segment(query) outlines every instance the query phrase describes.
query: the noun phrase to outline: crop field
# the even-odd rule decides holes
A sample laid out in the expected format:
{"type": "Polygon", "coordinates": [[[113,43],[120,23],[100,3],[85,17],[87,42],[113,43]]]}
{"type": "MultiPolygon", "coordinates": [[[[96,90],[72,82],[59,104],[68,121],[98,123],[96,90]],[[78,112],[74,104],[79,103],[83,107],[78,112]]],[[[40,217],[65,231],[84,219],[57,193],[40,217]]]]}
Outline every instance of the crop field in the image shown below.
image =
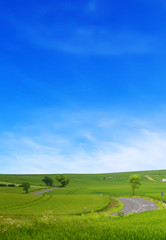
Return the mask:
{"type": "Polygon", "coordinates": [[[164,192],[163,203],[160,201],[161,208],[156,211],[145,212],[137,214],[131,214],[127,216],[112,216],[109,214],[122,208],[123,204],[115,199],[119,197],[131,196],[131,187],[128,180],[130,175],[135,174],[135,172],[99,174],[64,174],[70,178],[70,183],[64,188],[55,188],[59,184],[55,179],[56,175],[47,175],[54,179],[54,187],[48,187],[42,181],[45,175],[0,175],[0,183],[5,184],[15,184],[15,187],[0,187],[0,239],[6,240],[21,239],[59,239],[57,240],[66,239],[120,239],[166,239],[166,211],[165,207],[166,197],[166,183],[161,180],[166,177],[166,170],[151,171],[137,172],[141,177],[142,185],[136,191],[136,195],[161,200],[161,192],[164,192]],[[18,186],[23,182],[29,182],[31,185],[30,192],[26,195],[21,186],[18,186]],[[37,195],[32,193],[51,188],[55,190],[37,195]]]}
{"type": "Polygon", "coordinates": [[[3,214],[41,214],[50,211],[54,214],[58,215],[62,215],[81,214],[85,211],[84,208],[85,208],[87,212],[97,211],[101,210],[109,205],[109,199],[107,196],[95,195],[68,195],[68,197],[61,195],[54,196],[45,194],[41,195],[30,195],[26,196],[24,193],[24,195],[12,194],[12,197],[11,195],[6,193],[1,195],[0,206],[0,213],[3,214]]]}

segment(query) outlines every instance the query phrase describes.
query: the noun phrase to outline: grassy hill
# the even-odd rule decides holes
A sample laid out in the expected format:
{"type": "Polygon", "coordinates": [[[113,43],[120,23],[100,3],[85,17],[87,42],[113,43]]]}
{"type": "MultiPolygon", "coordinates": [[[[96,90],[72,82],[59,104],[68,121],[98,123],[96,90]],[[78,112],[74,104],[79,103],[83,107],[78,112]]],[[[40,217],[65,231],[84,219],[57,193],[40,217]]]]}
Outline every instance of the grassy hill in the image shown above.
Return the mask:
{"type": "MultiPolygon", "coordinates": [[[[0,175],[0,183],[14,183],[17,187],[0,187],[0,239],[6,240],[17,239],[56,239],[60,240],[67,239],[133,239],[166,239],[166,233],[165,227],[166,217],[166,209],[160,210],[126,216],[122,218],[117,216],[109,216],[111,210],[107,207],[113,205],[115,210],[119,209],[123,205],[115,201],[113,197],[131,196],[131,187],[128,180],[130,175],[135,174],[140,174],[142,181],[142,186],[135,192],[139,196],[143,196],[161,199],[161,192],[166,193],[166,183],[161,180],[166,177],[166,170],[159,170],[157,171],[149,171],[101,174],[64,174],[71,179],[69,184],[64,188],[59,189],[39,195],[25,194],[19,184],[25,181],[31,183],[31,192],[49,188],[42,181],[45,175],[0,175]]],[[[55,173],[47,176],[54,178],[54,185],[60,185],[55,180],[55,173]]],[[[163,200],[166,202],[165,194],[163,200]]]]}
{"type": "MultiPolygon", "coordinates": [[[[140,174],[142,181],[142,186],[136,191],[137,195],[154,196],[157,198],[160,198],[160,194],[165,191],[166,187],[166,183],[162,182],[162,178],[166,178],[166,170],[159,170],[155,171],[147,171],[133,172],[117,173],[95,174],[64,174],[71,179],[70,183],[66,187],[65,189],[58,189],[52,192],[47,193],[53,195],[80,195],[86,194],[84,195],[95,194],[102,194],[109,195],[117,197],[122,196],[129,196],[131,193],[131,187],[128,181],[130,175],[135,174],[140,174]],[[111,181],[106,179],[112,177],[111,181]]],[[[25,181],[29,182],[32,186],[31,190],[34,190],[38,188],[44,188],[46,187],[42,181],[45,175],[36,175],[0,175],[0,182],[8,182],[12,183],[19,184],[25,181]]],[[[47,175],[54,179],[54,184],[56,185],[60,184],[55,180],[55,174],[51,174],[47,175]]],[[[3,191],[9,191],[6,189],[0,188],[0,192],[3,191]]],[[[15,189],[11,190],[14,192],[19,190],[15,189]]]]}

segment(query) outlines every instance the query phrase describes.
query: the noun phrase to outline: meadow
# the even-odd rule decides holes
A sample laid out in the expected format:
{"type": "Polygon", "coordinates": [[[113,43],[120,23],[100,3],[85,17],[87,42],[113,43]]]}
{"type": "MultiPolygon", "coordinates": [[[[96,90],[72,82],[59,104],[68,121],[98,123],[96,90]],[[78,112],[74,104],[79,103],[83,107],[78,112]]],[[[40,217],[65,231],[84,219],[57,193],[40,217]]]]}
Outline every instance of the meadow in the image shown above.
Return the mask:
{"type": "MultiPolygon", "coordinates": [[[[40,239],[94,239],[166,239],[166,210],[164,204],[160,203],[161,206],[159,210],[130,215],[121,217],[119,216],[112,216],[109,214],[122,208],[123,204],[117,200],[118,197],[131,196],[131,187],[128,180],[130,175],[135,174],[134,172],[127,172],[125,173],[89,174],[65,174],[71,179],[69,184],[64,188],[59,188],[49,192],[39,195],[33,195],[30,193],[45,189],[49,189],[42,181],[45,175],[0,175],[0,183],[7,183],[16,184],[16,187],[0,187],[0,239],[40,239]],[[25,194],[23,189],[18,185],[25,181],[29,182],[31,186],[29,194],[25,194]],[[113,179],[108,180],[109,176],[113,179]]],[[[142,180],[142,184],[140,188],[136,190],[136,195],[161,200],[161,192],[165,193],[163,197],[163,202],[166,202],[166,183],[161,180],[166,177],[166,170],[159,170],[157,171],[150,171],[136,172],[140,175],[142,180]]],[[[48,175],[53,178],[55,187],[59,184],[55,179],[56,174],[48,175]]]]}
{"type": "Polygon", "coordinates": [[[88,239],[101,240],[99,239],[108,240],[124,239],[135,240],[151,240],[166,239],[166,210],[159,210],[154,213],[153,211],[149,212],[145,212],[140,214],[135,214],[127,216],[121,217],[114,217],[95,214],[69,217],[69,216],[62,217],[58,217],[51,214],[47,214],[42,216],[34,217],[24,217],[7,218],[1,217],[2,225],[1,223],[0,239],[6,240],[13,239],[20,240],[24,239],[29,240],[29,239],[40,240],[46,239],[63,240],[69,239],[74,240],[83,240],[88,239]]]}

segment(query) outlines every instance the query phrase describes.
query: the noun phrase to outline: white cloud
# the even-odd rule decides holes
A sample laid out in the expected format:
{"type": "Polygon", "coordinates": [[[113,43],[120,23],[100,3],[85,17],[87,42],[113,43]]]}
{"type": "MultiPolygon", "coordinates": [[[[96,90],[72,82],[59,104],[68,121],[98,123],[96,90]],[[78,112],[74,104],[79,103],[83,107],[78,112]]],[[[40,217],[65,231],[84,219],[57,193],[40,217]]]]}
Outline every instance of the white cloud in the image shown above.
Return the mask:
{"type": "MultiPolygon", "coordinates": [[[[118,142],[106,141],[97,138],[92,148],[87,148],[86,145],[80,147],[78,143],[71,143],[71,148],[64,151],[63,145],[56,147],[52,147],[53,143],[49,146],[41,144],[40,143],[26,137],[16,137],[14,146],[8,149],[6,155],[1,154],[1,173],[94,173],[107,172],[130,171],[156,169],[162,169],[166,168],[166,163],[165,159],[166,153],[166,134],[161,134],[145,130],[140,132],[139,136],[128,136],[128,144],[119,144],[118,142]]],[[[10,136],[8,140],[11,144],[10,136]]],[[[91,140],[90,136],[89,140],[91,140]]]]}
{"type": "Polygon", "coordinates": [[[150,120],[126,116],[124,114],[99,111],[71,112],[68,111],[59,113],[53,109],[48,109],[36,112],[35,118],[35,122],[32,126],[32,119],[30,127],[26,126],[17,126],[13,132],[1,134],[0,143],[0,160],[1,166],[0,173],[95,173],[106,172],[129,171],[156,169],[162,169],[166,168],[166,163],[165,159],[166,153],[166,131],[162,121],[158,121],[157,115],[155,118],[149,117],[150,120]]]}
{"type": "Polygon", "coordinates": [[[102,118],[98,124],[98,127],[102,128],[106,128],[111,127],[115,125],[119,122],[119,119],[107,118],[103,118],[103,120],[102,118]]]}

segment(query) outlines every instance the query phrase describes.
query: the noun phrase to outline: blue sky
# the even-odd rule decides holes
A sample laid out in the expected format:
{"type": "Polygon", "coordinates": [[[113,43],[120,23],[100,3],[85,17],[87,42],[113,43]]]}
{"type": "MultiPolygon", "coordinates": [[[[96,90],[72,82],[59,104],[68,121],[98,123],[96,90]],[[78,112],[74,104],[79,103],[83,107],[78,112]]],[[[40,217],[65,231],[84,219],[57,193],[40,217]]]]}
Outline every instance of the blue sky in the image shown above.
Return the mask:
{"type": "Polygon", "coordinates": [[[0,107],[1,111],[0,126],[0,173],[92,173],[158,169],[166,169],[166,80],[166,3],[162,0],[128,0],[124,1],[90,0],[79,1],[73,0],[62,1],[41,0],[19,1],[2,0],[0,22],[1,31],[0,46],[1,57],[0,62],[0,107]]]}

